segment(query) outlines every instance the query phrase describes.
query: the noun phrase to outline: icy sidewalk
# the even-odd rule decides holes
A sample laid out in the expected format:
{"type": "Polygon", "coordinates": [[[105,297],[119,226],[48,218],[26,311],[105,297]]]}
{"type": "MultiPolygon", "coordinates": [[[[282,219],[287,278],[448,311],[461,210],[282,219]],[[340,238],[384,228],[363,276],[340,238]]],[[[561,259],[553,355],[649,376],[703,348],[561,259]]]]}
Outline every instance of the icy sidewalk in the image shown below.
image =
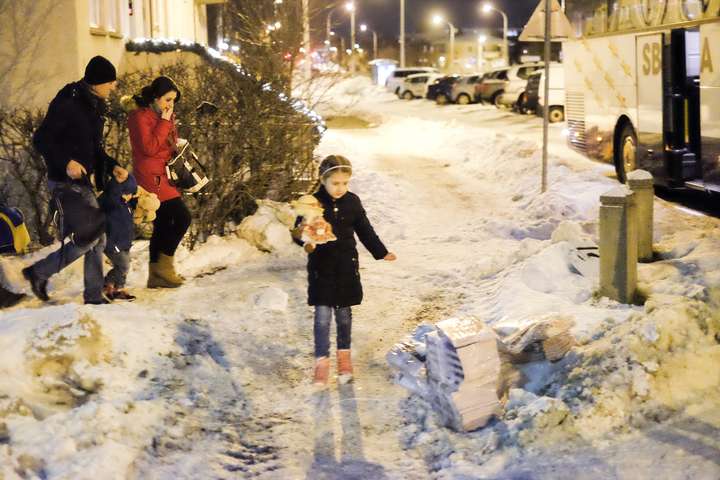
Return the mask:
{"type": "Polygon", "coordinates": [[[312,310],[306,306],[305,256],[294,245],[267,255],[236,238],[214,239],[193,253],[180,252],[179,270],[195,279],[176,291],[145,291],[142,286],[146,273],[146,244],[137,244],[129,286],[140,294],[137,302],[96,308],[79,306],[81,274],[77,265],[52,281],[51,295],[63,305],[43,307],[34,301],[0,315],[0,393],[12,397],[0,413],[8,431],[0,431],[0,463],[4,477],[84,478],[331,478],[344,475],[359,478],[642,478],[649,472],[659,479],[684,471],[693,478],[717,478],[717,420],[704,412],[717,406],[715,311],[709,309],[720,282],[718,221],[688,216],[660,202],[656,213],[661,261],[641,268],[641,282],[651,299],[644,307],[612,304],[592,297],[592,283],[568,269],[573,244],[596,235],[597,196],[615,184],[603,175],[607,168],[575,157],[551,156],[551,189],[538,196],[539,154],[537,143],[508,135],[515,117],[480,126],[462,121],[464,112],[453,113],[457,118],[434,118],[434,105],[413,104],[414,114],[402,119],[392,97],[370,97],[360,88],[356,105],[375,112],[384,123],[378,128],[328,131],[317,154],[342,153],[356,165],[350,189],[359,194],[380,236],[399,257],[396,263],[375,262],[359,248],[366,302],[354,310],[353,347],[358,380],[351,386],[316,393],[310,384],[312,361],[312,310]],[[426,404],[392,384],[384,356],[390,347],[421,323],[432,323],[456,315],[474,315],[509,331],[548,311],[574,315],[583,350],[570,357],[579,363],[533,364],[524,369],[532,384],[514,392],[509,416],[478,432],[460,436],[441,428],[426,404]],[[48,364],[40,378],[32,368],[48,364]],[[666,409],[648,401],[658,397],[666,409]]]}
{"type": "Polygon", "coordinates": [[[537,147],[504,135],[526,121],[521,116],[476,128],[472,120],[461,120],[483,110],[436,113],[435,107],[421,102],[409,106],[358,82],[345,86],[343,100],[348,104],[354,90],[372,99],[351,106],[357,115],[381,118],[386,144],[368,131],[353,132],[364,139],[361,153],[370,156],[378,170],[388,169],[417,190],[416,200],[426,194],[437,199],[437,208],[419,208],[417,214],[435,223],[434,245],[422,242],[429,237],[413,237],[413,244],[433,266],[452,266],[457,255],[457,275],[450,278],[438,270],[432,279],[433,285],[455,293],[457,310],[484,320],[505,334],[545,315],[568,315],[576,321],[573,331],[580,344],[565,361],[553,365],[546,362],[525,365],[525,390],[512,390],[506,412],[495,425],[466,436],[444,430],[426,403],[412,396],[404,409],[408,425],[400,434],[407,448],[421,455],[438,478],[472,477],[491,478],[680,478],[716,478],[720,471],[719,419],[716,413],[720,404],[720,317],[718,310],[720,299],[720,233],[717,219],[691,216],[659,200],[655,209],[657,262],[640,266],[640,288],[648,300],[644,306],[627,306],[596,298],[593,270],[575,268],[576,248],[596,239],[598,196],[615,184],[604,176],[606,166],[595,166],[557,149],[551,151],[550,190],[546,195],[537,194],[537,147]],[[470,229],[448,228],[457,206],[476,219],[470,229]],[[396,115],[400,107],[411,113],[410,119],[396,115]]]}

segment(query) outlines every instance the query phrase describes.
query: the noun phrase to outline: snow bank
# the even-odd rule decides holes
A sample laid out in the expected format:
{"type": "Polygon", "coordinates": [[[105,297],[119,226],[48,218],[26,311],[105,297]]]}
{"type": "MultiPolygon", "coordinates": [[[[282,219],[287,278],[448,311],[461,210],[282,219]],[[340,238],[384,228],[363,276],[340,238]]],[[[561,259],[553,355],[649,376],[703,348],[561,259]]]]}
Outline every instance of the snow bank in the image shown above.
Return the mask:
{"type": "Polygon", "coordinates": [[[141,371],[152,372],[157,368],[157,351],[170,347],[172,338],[162,320],[162,315],[131,306],[107,306],[101,308],[69,304],[39,309],[18,309],[4,314],[0,326],[0,393],[0,432],[6,429],[8,446],[0,452],[0,459],[8,479],[19,473],[24,478],[125,478],[132,461],[151,441],[154,429],[166,414],[162,401],[150,401],[143,398],[147,380],[137,379],[141,371]],[[112,472],[106,468],[113,464],[112,472]]]}
{"type": "Polygon", "coordinates": [[[289,230],[293,227],[296,216],[289,205],[268,200],[258,200],[258,209],[254,214],[243,219],[237,231],[238,235],[260,250],[267,252],[286,251],[294,246],[289,230]]]}

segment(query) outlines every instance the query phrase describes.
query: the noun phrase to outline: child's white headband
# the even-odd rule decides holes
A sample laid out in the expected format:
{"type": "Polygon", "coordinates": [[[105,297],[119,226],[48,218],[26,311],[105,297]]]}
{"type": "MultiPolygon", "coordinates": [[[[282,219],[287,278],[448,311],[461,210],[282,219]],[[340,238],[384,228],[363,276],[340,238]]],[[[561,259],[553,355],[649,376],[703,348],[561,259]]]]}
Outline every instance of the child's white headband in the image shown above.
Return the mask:
{"type": "Polygon", "coordinates": [[[341,169],[349,169],[352,173],[352,167],[347,165],[337,165],[339,166],[334,166],[329,168],[322,173],[323,178],[324,177],[330,172],[334,170],[341,169]]]}

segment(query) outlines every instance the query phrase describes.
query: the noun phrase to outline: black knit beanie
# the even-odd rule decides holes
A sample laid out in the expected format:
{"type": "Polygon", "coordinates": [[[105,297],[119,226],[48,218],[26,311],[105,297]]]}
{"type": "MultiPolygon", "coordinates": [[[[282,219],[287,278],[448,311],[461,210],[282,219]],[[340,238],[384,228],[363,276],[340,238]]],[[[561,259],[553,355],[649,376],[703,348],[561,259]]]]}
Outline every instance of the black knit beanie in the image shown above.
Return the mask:
{"type": "Polygon", "coordinates": [[[114,81],[116,80],[116,69],[110,61],[104,57],[99,55],[94,57],[88,62],[83,79],[88,85],[97,85],[114,81]]]}

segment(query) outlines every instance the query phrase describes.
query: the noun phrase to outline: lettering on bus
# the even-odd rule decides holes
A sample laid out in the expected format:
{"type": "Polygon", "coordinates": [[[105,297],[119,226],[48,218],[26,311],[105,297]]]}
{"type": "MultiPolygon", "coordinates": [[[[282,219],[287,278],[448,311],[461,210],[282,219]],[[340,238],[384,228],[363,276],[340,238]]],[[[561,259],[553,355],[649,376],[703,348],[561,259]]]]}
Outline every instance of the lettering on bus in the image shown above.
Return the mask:
{"type": "Polygon", "coordinates": [[[703,4],[705,12],[704,14],[705,18],[709,18],[716,17],[720,16],[720,0],[703,0],[703,4]]]}
{"type": "Polygon", "coordinates": [[[645,76],[653,75],[654,76],[660,74],[661,70],[661,50],[660,45],[657,41],[652,43],[646,43],[643,47],[643,64],[642,69],[645,76]]]}
{"type": "MultiPolygon", "coordinates": [[[[584,21],[585,33],[590,35],[604,33],[611,31],[622,31],[687,21],[702,18],[706,19],[720,17],[720,0],[612,0],[612,8],[608,9],[608,2],[604,0],[590,0],[590,4],[598,5],[589,16],[585,10],[583,17],[587,20],[584,21]]],[[[580,11],[584,8],[580,3],[570,0],[567,7],[572,13],[573,9],[580,11]]]]}
{"type": "Polygon", "coordinates": [[[701,73],[714,73],[714,69],[709,42],[709,38],[705,37],[704,40],[701,55],[701,73]]]}

